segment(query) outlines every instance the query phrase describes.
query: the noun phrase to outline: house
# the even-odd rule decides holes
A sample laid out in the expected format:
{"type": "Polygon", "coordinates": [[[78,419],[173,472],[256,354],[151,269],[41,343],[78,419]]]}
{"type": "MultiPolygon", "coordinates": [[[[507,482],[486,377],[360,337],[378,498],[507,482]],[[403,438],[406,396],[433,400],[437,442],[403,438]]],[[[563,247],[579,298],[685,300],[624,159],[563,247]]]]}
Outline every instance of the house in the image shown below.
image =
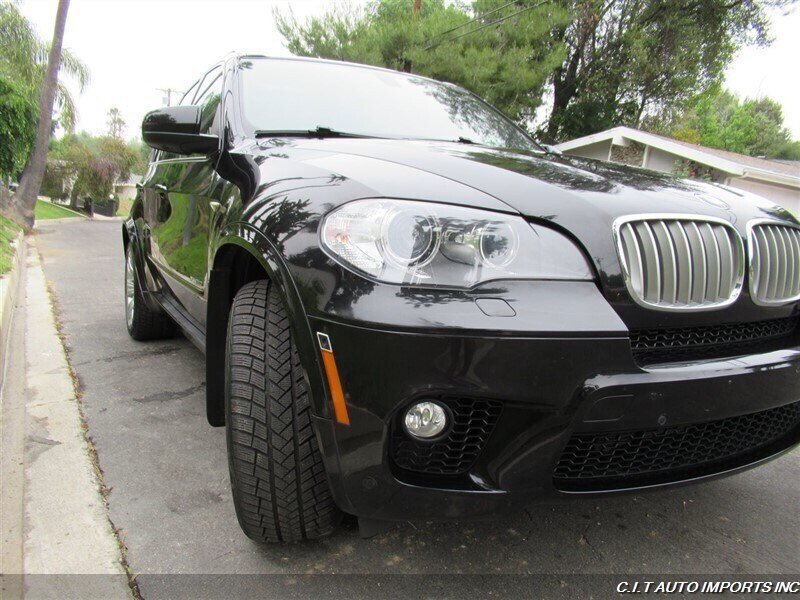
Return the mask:
{"type": "Polygon", "coordinates": [[[685,142],[623,126],[557,144],[555,148],[566,154],[628,164],[665,172],[695,176],[757,194],[781,205],[800,217],[800,162],[769,160],[744,155],[685,142]]]}
{"type": "Polygon", "coordinates": [[[114,183],[114,194],[119,201],[133,200],[135,198],[137,191],[137,185],[142,181],[142,177],[138,175],[131,175],[127,181],[114,183]]]}

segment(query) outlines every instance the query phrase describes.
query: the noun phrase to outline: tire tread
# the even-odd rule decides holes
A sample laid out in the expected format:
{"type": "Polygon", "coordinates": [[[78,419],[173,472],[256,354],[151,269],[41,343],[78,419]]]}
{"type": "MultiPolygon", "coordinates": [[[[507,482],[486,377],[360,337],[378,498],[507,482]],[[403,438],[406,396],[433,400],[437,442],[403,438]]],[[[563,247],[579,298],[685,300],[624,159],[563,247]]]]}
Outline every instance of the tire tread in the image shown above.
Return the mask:
{"type": "Polygon", "coordinates": [[[249,537],[264,542],[291,542],[322,537],[332,533],[340,515],[332,499],[320,453],[312,428],[309,394],[291,333],[289,319],[276,288],[264,280],[245,284],[236,295],[230,314],[227,356],[226,406],[228,427],[229,461],[236,511],[242,528],[249,537]]]}

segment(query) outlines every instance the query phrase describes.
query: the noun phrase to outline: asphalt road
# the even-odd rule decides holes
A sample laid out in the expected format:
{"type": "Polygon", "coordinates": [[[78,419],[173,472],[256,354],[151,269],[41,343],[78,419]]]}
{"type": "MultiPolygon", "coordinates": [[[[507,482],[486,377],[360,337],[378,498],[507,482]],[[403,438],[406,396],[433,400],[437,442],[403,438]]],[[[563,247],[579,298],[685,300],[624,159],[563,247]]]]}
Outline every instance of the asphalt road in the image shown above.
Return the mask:
{"type": "Polygon", "coordinates": [[[70,360],[78,376],[89,427],[110,492],[110,515],[128,547],[128,562],[138,578],[145,599],[178,595],[212,597],[211,582],[250,585],[248,595],[289,595],[284,586],[299,582],[294,594],[303,595],[309,580],[324,594],[336,595],[337,585],[354,595],[378,593],[372,585],[406,586],[408,591],[462,597],[474,595],[476,589],[502,597],[509,594],[509,578],[485,577],[494,574],[555,574],[566,594],[581,583],[567,575],[620,573],[637,574],[771,574],[800,573],[800,451],[732,478],[659,493],[538,506],[493,522],[421,525],[401,524],[372,539],[362,540],[352,527],[320,543],[264,548],[249,541],[239,530],[231,501],[223,430],[209,427],[205,421],[203,357],[185,338],[138,344],[127,337],[123,309],[123,262],[120,223],[77,221],[37,224],[46,277],[53,287],[70,360]],[[425,574],[438,577],[378,579],[342,577],[302,578],[201,578],[147,577],[148,574],[425,574]],[[270,580],[283,587],[269,591],[270,580]],[[429,588],[433,580],[445,587],[429,588]],[[459,574],[481,577],[446,577],[459,574]]]}

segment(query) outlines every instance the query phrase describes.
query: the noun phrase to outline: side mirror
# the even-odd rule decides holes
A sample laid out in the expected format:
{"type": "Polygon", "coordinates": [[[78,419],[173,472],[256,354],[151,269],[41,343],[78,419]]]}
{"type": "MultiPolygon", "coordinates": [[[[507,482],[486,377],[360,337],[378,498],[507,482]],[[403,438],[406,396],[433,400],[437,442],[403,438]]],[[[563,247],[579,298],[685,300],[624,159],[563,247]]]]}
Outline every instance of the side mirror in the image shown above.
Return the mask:
{"type": "Polygon", "coordinates": [[[178,154],[209,154],[218,149],[219,139],[217,135],[200,134],[201,110],[199,106],[174,106],[161,108],[150,112],[145,116],[142,125],[142,137],[145,143],[155,149],[178,154]]]}

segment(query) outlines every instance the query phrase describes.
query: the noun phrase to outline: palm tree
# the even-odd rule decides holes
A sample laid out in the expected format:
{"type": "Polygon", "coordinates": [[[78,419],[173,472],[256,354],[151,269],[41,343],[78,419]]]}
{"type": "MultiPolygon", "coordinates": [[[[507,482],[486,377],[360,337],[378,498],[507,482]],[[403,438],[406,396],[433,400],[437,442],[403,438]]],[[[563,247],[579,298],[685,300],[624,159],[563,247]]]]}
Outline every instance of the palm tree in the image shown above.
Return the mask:
{"type": "MultiPolygon", "coordinates": [[[[0,3],[0,75],[38,92],[41,88],[45,76],[50,46],[49,42],[41,41],[29,23],[13,3],[0,3]]],[[[65,131],[72,131],[77,113],[73,97],[62,81],[57,82],[54,107],[59,124],[65,131]]],[[[83,62],[66,49],[62,49],[60,70],[59,74],[67,76],[77,81],[81,93],[88,84],[90,77],[89,69],[83,62]]]]}
{"type": "Polygon", "coordinates": [[[59,122],[66,130],[71,130],[74,125],[76,113],[74,101],[66,88],[58,79],[59,69],[76,78],[82,90],[88,82],[88,68],[70,53],[62,50],[62,44],[69,4],[69,0],[59,0],[53,39],[49,44],[42,42],[27,21],[13,4],[0,4],[0,75],[22,84],[34,94],[39,93],[40,97],[39,105],[40,115],[34,149],[23,171],[19,188],[4,209],[15,220],[27,228],[32,227],[34,220],[34,209],[45,168],[47,148],[52,132],[53,109],[57,109],[59,122]]]}

